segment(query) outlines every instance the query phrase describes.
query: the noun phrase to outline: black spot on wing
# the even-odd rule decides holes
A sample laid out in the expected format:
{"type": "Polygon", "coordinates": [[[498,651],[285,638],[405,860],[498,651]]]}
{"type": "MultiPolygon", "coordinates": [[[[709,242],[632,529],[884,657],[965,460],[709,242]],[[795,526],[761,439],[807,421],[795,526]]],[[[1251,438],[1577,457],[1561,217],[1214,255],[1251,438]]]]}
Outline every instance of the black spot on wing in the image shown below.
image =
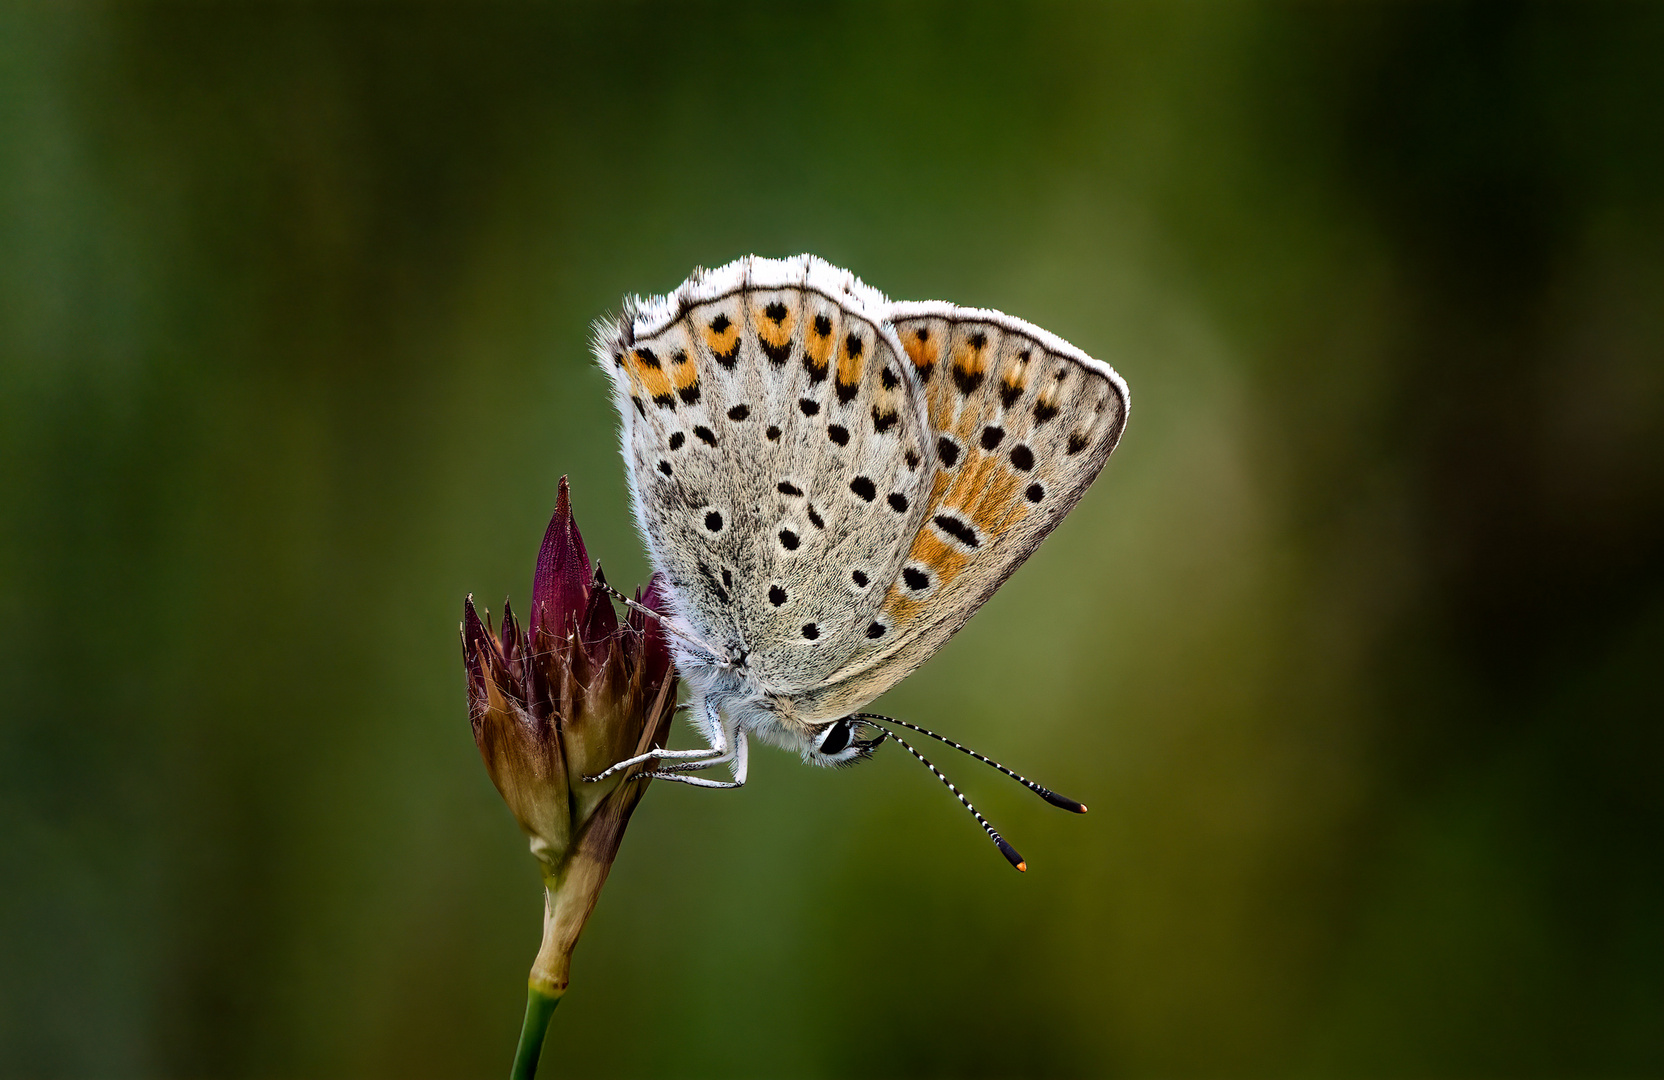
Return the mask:
{"type": "Polygon", "coordinates": [[[933,524],[944,533],[971,548],[979,547],[979,536],[970,524],[955,516],[948,514],[938,514],[933,517],[933,524]]]}
{"type": "Polygon", "coordinates": [[[728,418],[732,421],[739,422],[747,419],[750,412],[748,405],[741,403],[730,408],[727,413],[728,418]]]}
{"type": "Polygon", "coordinates": [[[955,441],[946,435],[941,435],[938,441],[938,455],[944,467],[951,468],[957,463],[960,453],[960,447],[955,441]]]}
{"type": "Polygon", "coordinates": [[[701,392],[699,383],[697,381],[677,391],[677,393],[684,404],[691,405],[695,404],[700,400],[701,392]]]}
{"type": "Polygon", "coordinates": [[[889,505],[896,513],[905,513],[908,509],[910,504],[906,495],[900,492],[893,492],[886,498],[889,505]]]}
{"type": "Polygon", "coordinates": [[[873,481],[865,476],[856,476],[849,484],[850,490],[864,501],[871,503],[876,497],[876,487],[873,481]]]}
{"type": "Polygon", "coordinates": [[[777,484],[777,491],[783,494],[795,497],[803,495],[803,491],[794,484],[788,481],[782,481],[777,484]]]}
{"type": "Polygon", "coordinates": [[[1034,483],[1027,488],[1025,494],[1028,500],[1033,503],[1038,503],[1045,497],[1045,489],[1040,483],[1034,483]]]}
{"type": "Polygon", "coordinates": [[[790,340],[780,345],[773,345],[759,338],[759,344],[772,363],[778,366],[786,364],[790,358],[792,349],[792,344],[790,340]]]}
{"type": "Polygon", "coordinates": [[[717,444],[717,439],[713,432],[708,428],[702,425],[694,428],[693,433],[699,440],[713,447],[717,444]]]}
{"type": "Polygon", "coordinates": [[[952,367],[952,374],[955,384],[963,395],[968,396],[976,391],[984,383],[985,375],[980,371],[971,371],[956,365],[952,367]]]}
{"type": "Polygon", "coordinates": [[[770,441],[777,441],[781,434],[781,429],[777,426],[771,425],[765,430],[766,438],[770,441]]]}
{"type": "Polygon", "coordinates": [[[705,515],[704,523],[707,530],[714,533],[722,530],[724,522],[721,514],[713,509],[705,515]]]}
{"type": "Polygon", "coordinates": [[[825,337],[831,333],[831,325],[829,317],[823,313],[817,315],[813,322],[813,329],[816,336],[825,337]]]}
{"type": "Polygon", "coordinates": [[[885,626],[879,622],[873,621],[866,630],[865,636],[870,639],[876,639],[882,637],[886,631],[885,626]]]}
{"type": "Polygon", "coordinates": [[[777,325],[781,324],[784,320],[788,312],[786,305],[779,302],[775,302],[766,306],[764,310],[765,316],[777,325]]]}
{"type": "Polygon", "coordinates": [[[660,460],[657,467],[660,472],[667,477],[672,475],[673,471],[671,464],[665,460],[660,460]]]}
{"type": "Polygon", "coordinates": [[[840,446],[846,446],[850,439],[850,435],[847,429],[841,425],[833,424],[828,426],[827,431],[828,437],[831,441],[840,446]]]}
{"type": "Polygon", "coordinates": [[[672,433],[669,439],[669,446],[672,451],[679,450],[686,440],[685,434],[680,431],[672,433]]]}
{"type": "Polygon", "coordinates": [[[815,416],[820,410],[820,403],[810,398],[802,398],[799,402],[800,411],[806,416],[815,416]]]}
{"type": "Polygon", "coordinates": [[[984,428],[980,437],[980,444],[984,450],[992,451],[1002,442],[1005,432],[1000,426],[990,425],[984,428]]]}
{"type": "Polygon", "coordinates": [[[1022,471],[1029,471],[1033,468],[1035,459],[1032,451],[1026,444],[1016,444],[1009,453],[1009,458],[1013,466],[1022,471]]]}
{"type": "Polygon", "coordinates": [[[1089,443],[1088,438],[1082,434],[1077,432],[1070,435],[1066,448],[1067,455],[1074,455],[1086,448],[1089,443]]]}
{"type": "Polygon", "coordinates": [[[781,529],[778,534],[778,538],[782,546],[788,551],[792,551],[797,549],[801,542],[796,533],[789,529],[781,529]]]}
{"type": "Polygon", "coordinates": [[[777,584],[771,586],[768,593],[768,598],[771,604],[775,607],[780,607],[785,603],[788,597],[784,589],[777,584]]]}
{"type": "Polygon", "coordinates": [[[902,579],[909,590],[917,592],[927,589],[930,584],[930,579],[927,573],[913,566],[907,566],[902,573],[902,579]]]}
{"type": "Polygon", "coordinates": [[[875,432],[881,434],[887,431],[899,422],[899,416],[895,411],[881,412],[878,406],[874,406],[872,410],[873,423],[875,432]]]}
{"type": "Polygon", "coordinates": [[[807,623],[802,626],[801,631],[802,635],[805,639],[812,640],[818,639],[821,633],[820,628],[814,623],[807,623]]]}
{"type": "Polygon", "coordinates": [[[1056,405],[1041,401],[1036,403],[1032,412],[1037,426],[1044,424],[1058,415],[1059,410],[1056,405]]]}

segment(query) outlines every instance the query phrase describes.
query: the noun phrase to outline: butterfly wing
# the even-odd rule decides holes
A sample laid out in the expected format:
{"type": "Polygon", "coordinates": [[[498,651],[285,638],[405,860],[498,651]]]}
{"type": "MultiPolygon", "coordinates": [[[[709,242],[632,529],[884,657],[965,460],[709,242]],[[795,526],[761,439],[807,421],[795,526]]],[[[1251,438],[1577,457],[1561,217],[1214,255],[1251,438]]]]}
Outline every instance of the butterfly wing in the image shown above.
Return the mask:
{"type": "Polygon", "coordinates": [[[699,638],[736,655],[747,651],[747,674],[760,690],[791,697],[819,686],[857,652],[891,632],[879,610],[925,515],[936,461],[922,389],[885,318],[889,304],[882,295],[820,260],[805,256],[787,260],[748,259],[693,277],[670,296],[629,304],[619,321],[597,328],[597,356],[613,381],[635,512],[655,565],[670,579],[671,608],[699,638]]]}
{"type": "Polygon", "coordinates": [[[1112,369],[1045,331],[1002,313],[931,302],[893,304],[889,317],[908,359],[908,374],[926,396],[928,436],[936,451],[926,510],[875,617],[893,628],[886,640],[870,643],[801,703],[815,714],[847,712],[876,697],[928,659],[1026,559],[1078,501],[1101,470],[1124,430],[1130,402],[1126,385],[1112,369]]]}

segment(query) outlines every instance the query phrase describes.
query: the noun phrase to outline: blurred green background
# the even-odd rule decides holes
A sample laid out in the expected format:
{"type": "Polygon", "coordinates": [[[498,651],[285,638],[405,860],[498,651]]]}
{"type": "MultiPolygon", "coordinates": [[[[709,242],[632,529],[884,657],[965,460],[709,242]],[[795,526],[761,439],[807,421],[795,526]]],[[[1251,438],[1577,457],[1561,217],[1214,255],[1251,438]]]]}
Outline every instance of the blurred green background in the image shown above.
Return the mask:
{"type": "Polygon", "coordinates": [[[1032,865],[1014,875],[958,806],[904,755],[834,774],[765,749],[737,796],[659,786],[649,794],[577,956],[546,1076],[1643,1076],[1664,1073],[1664,12],[1661,6],[478,6],[0,6],[0,1073],[23,1077],[487,1077],[507,1070],[540,923],[538,875],[470,740],[456,632],[463,595],[523,601],[559,475],[571,474],[583,534],[619,584],[646,576],[587,326],[630,292],[657,292],[739,255],[815,252],[895,296],[998,307],[1048,327],[1120,369],[1136,405],[1122,447],[1070,520],[937,658],[882,702],[1091,804],[1090,817],[1065,816],[963,759],[943,761],[1032,865]]]}

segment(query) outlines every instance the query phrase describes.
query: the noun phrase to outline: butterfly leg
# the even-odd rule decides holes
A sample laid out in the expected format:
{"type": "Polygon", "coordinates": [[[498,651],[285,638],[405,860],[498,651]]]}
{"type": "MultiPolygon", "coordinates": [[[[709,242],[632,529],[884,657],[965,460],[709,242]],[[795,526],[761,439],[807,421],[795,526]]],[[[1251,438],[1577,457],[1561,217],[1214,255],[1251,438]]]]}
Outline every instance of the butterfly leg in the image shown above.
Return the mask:
{"type": "Polygon", "coordinates": [[[703,764],[713,764],[728,760],[733,756],[730,750],[730,733],[722,723],[715,708],[707,703],[705,707],[708,722],[706,726],[712,746],[685,750],[656,749],[616,763],[596,775],[583,777],[585,782],[598,782],[628,768],[645,763],[671,760],[703,764]]]}
{"type": "Polygon", "coordinates": [[[722,728],[716,741],[729,748],[721,756],[697,760],[678,762],[662,766],[657,772],[664,773],[684,773],[700,771],[720,765],[731,764],[737,756],[743,757],[746,752],[747,744],[743,733],[739,732],[736,725],[731,722],[722,728]]]}
{"type": "Polygon", "coordinates": [[[679,770],[709,767],[720,762],[714,760],[695,764],[668,767],[679,771],[657,771],[641,774],[649,778],[683,783],[698,787],[716,789],[736,789],[745,786],[748,769],[748,742],[744,731],[736,731],[733,736],[733,780],[726,782],[688,775],[679,770]]]}

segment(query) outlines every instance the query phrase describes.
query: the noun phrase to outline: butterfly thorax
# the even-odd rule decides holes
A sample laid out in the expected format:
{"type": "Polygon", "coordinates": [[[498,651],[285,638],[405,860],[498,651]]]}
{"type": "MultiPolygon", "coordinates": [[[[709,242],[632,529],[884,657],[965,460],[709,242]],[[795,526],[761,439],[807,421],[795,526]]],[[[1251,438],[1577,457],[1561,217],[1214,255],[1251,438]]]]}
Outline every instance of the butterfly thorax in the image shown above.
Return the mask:
{"type": "Polygon", "coordinates": [[[800,711],[795,696],[771,692],[761,686],[739,665],[724,666],[711,664],[702,659],[684,657],[679,667],[691,691],[690,716],[708,739],[716,735],[715,727],[720,724],[732,730],[742,730],[774,745],[797,752],[815,744],[826,722],[838,718],[806,716],[800,711]]]}

